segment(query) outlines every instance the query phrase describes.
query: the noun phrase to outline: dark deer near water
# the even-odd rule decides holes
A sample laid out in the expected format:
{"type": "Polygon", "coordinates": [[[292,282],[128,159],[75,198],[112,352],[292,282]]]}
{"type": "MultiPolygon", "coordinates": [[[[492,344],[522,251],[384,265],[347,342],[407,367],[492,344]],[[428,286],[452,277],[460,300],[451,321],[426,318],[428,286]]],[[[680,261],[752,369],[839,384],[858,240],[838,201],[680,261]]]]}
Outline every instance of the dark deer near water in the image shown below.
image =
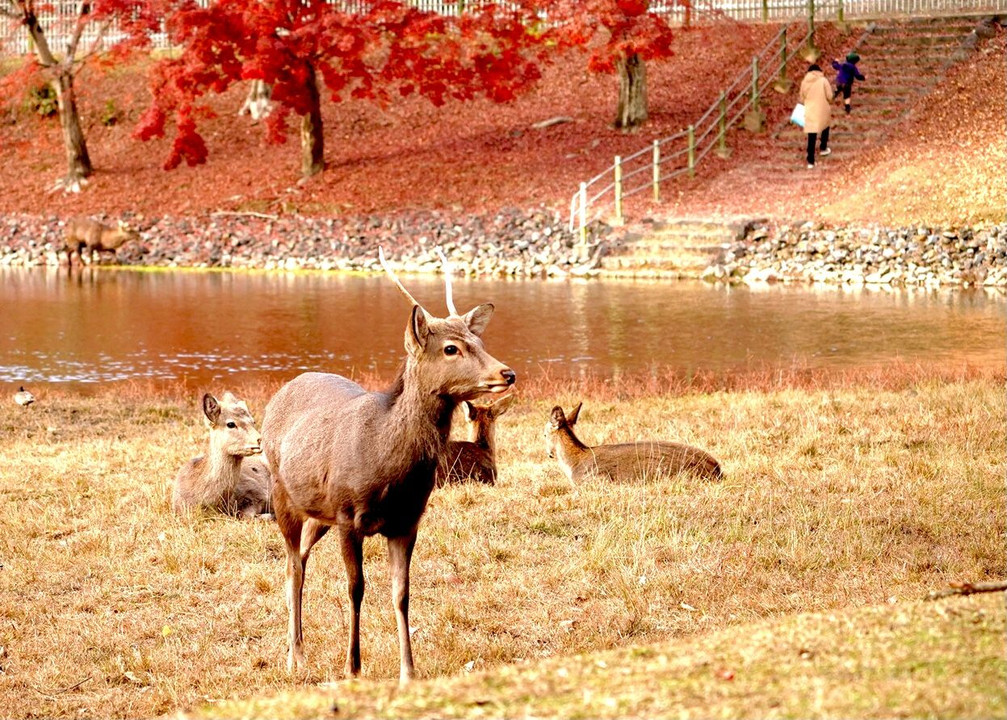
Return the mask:
{"type": "Polygon", "coordinates": [[[90,265],[94,263],[95,253],[109,252],[113,253],[126,242],[140,238],[139,233],[123,221],[119,221],[118,226],[113,229],[95,220],[87,218],[76,218],[68,222],[63,249],[66,253],[68,265],[73,266],[73,256],[77,256],[79,262],[83,264],[83,251],[88,249],[90,265]]]}
{"type": "Polygon", "coordinates": [[[722,478],[722,471],[718,461],[708,453],[698,448],[683,444],[659,441],[640,441],[632,443],[602,445],[590,447],[581,442],[573,430],[582,406],[580,402],[568,416],[560,406],[554,407],[545,428],[546,449],[548,457],[557,459],[561,468],[570,480],[577,482],[593,477],[608,478],[617,482],[687,472],[706,479],[716,480],[722,478]]]}
{"type": "Polygon", "coordinates": [[[487,404],[475,404],[464,400],[461,406],[464,417],[464,426],[467,436],[466,440],[450,441],[438,467],[435,484],[439,487],[449,483],[462,483],[470,480],[491,485],[495,484],[497,473],[495,447],[495,426],[497,418],[504,414],[513,400],[514,395],[508,395],[493,403],[487,404]]]}
{"type": "Polygon", "coordinates": [[[353,677],[360,673],[359,617],[364,592],[363,543],[365,537],[381,533],[387,540],[400,653],[400,683],[404,684],[414,677],[408,615],[410,561],[421,518],[434,485],[435,468],[447,445],[452,415],[458,403],[510,389],[516,374],[485,351],[481,338],[495,306],[484,303],[460,317],[453,306],[449,273],[445,270],[449,317],[436,318],[414,301],[386,264],[386,270],[413,305],[404,335],[406,356],[394,383],[385,392],[370,392],[340,375],[305,372],[282,387],[268,403],[263,423],[264,451],[274,477],[273,502],[276,519],[285,540],[287,552],[288,669],[303,668],[302,594],[306,564],[312,547],[331,527],[337,531],[346,569],[351,609],[345,671],[353,677]]]}

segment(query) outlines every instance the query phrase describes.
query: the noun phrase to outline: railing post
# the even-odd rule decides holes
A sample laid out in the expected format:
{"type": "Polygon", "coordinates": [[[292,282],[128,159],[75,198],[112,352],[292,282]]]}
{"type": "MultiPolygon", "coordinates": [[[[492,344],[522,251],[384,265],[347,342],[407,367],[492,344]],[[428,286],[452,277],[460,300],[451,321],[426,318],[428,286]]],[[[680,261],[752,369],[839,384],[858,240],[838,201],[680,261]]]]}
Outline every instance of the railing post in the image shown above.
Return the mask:
{"type": "Polygon", "coordinates": [[[620,156],[615,156],[614,161],[614,192],[615,204],[616,222],[621,224],[622,220],[622,169],[620,156]]]}
{"type": "Polygon", "coordinates": [[[659,140],[653,140],[653,196],[655,203],[660,200],[659,182],[660,184],[660,145],[659,140]]]}
{"type": "Polygon", "coordinates": [[[762,20],[764,23],[768,23],[769,15],[768,0],[762,0],[762,20]]]}
{"type": "Polygon", "coordinates": [[[694,176],[695,172],[695,137],[694,126],[690,124],[688,127],[687,135],[688,149],[687,147],[688,157],[688,169],[690,176],[694,176]]]}
{"type": "Polygon", "coordinates": [[[586,232],[586,222],[587,186],[586,182],[580,182],[579,201],[579,234],[580,242],[582,249],[586,244],[587,235],[586,232]]]}
{"type": "Polygon", "coordinates": [[[782,31],[782,39],[781,64],[779,72],[779,79],[782,81],[786,80],[786,68],[788,59],[787,54],[787,32],[785,26],[782,31]]]}
{"type": "Polygon", "coordinates": [[[721,91],[719,103],[720,109],[718,122],[719,126],[718,141],[719,145],[718,154],[722,157],[727,157],[728,153],[726,145],[727,113],[727,100],[725,91],[721,91]]]}
{"type": "Polygon", "coordinates": [[[759,110],[759,73],[758,58],[757,56],[752,59],[752,75],[751,102],[753,111],[758,112],[759,110]]]}

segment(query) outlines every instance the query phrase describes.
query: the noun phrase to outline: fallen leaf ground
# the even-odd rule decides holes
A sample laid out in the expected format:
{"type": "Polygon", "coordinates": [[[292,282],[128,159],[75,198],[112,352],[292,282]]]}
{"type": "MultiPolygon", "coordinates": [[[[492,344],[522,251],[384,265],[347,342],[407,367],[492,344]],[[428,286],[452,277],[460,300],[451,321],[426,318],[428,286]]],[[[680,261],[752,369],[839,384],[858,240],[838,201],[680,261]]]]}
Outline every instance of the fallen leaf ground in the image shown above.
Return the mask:
{"type": "MultiPolygon", "coordinates": [[[[236,115],[244,94],[240,86],[207,100],[216,115],[201,126],[211,153],[207,165],[166,172],[161,167],[170,140],[141,143],[130,136],[149,99],[141,65],[86,70],[79,81],[83,119],[96,174],[88,188],[78,196],[53,195],[48,190],[64,168],[61,138],[56,119],[39,120],[18,98],[4,114],[0,132],[0,211],[63,216],[75,214],[201,215],[217,210],[353,215],[431,208],[454,214],[477,214],[505,207],[548,207],[564,213],[579,182],[605,169],[616,154],[625,155],[678,131],[697,118],[779,26],[726,23],[677,33],[672,62],[649,67],[650,121],[637,133],[624,134],[610,127],[617,92],[615,78],[588,74],[583,56],[572,55],[546,69],[543,82],[531,93],[510,104],[454,103],[438,108],[422,100],[404,100],[384,109],[360,101],[325,106],[327,172],[299,184],[296,136],[283,146],[265,144],[265,130],[236,115]],[[534,123],[559,116],[573,120],[536,130],[534,123]]],[[[710,160],[695,179],[669,184],[661,205],[642,204],[633,211],[648,216],[740,214],[787,218],[817,218],[832,222],[974,222],[1002,210],[1005,118],[1003,32],[970,62],[957,69],[886,144],[804,183],[784,185],[755,204],[744,190],[753,183],[772,186],[774,178],[743,172],[730,182],[716,182],[726,169],[742,166],[757,156],[761,140],[739,134],[731,160],[710,160]]],[[[851,27],[845,34],[827,25],[819,30],[818,43],[828,52],[850,45],[862,28],[851,27]]],[[[794,98],[776,95],[768,112],[772,120],[787,111],[794,98]]]]}

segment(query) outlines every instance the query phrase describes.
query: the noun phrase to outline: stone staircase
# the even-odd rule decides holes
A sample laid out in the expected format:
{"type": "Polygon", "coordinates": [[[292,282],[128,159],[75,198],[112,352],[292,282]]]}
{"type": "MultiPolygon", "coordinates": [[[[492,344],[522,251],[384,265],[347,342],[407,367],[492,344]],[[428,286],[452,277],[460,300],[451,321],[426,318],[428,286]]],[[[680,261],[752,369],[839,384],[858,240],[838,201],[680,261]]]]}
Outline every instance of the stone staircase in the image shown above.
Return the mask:
{"type": "MultiPolygon", "coordinates": [[[[944,17],[869,24],[854,46],[862,58],[859,66],[867,81],[854,83],[851,115],[844,114],[841,100],[834,105],[830,144],[832,155],[818,160],[818,166],[850,159],[868,147],[884,141],[908,112],[938,84],[950,66],[966,58],[982,35],[981,17],[944,17]]],[[[754,219],[748,218],[713,219],[685,218],[662,222],[642,222],[626,228],[619,243],[609,245],[599,267],[602,274],[609,276],[656,277],[698,277],[754,219]]],[[[755,159],[727,171],[712,180],[710,185],[725,195],[731,192],[758,193],[761,185],[788,183],[796,187],[805,186],[819,169],[807,170],[804,154],[806,137],[802,129],[784,120],[751,140],[756,146],[755,159]]],[[[836,76],[827,57],[820,61],[831,81],[836,76]]],[[[792,92],[783,102],[791,103],[796,92],[792,92]]]]}
{"type": "Polygon", "coordinates": [[[698,277],[725,248],[744,237],[752,220],[740,218],[731,220],[695,218],[679,218],[668,222],[648,220],[626,229],[622,235],[620,244],[609,249],[600,261],[600,273],[609,277],[666,278],[698,277]]]}
{"type": "MultiPolygon", "coordinates": [[[[978,18],[924,18],[895,23],[870,24],[855,47],[862,59],[858,66],[868,79],[854,84],[851,115],[844,114],[841,101],[834,105],[830,144],[834,154],[821,162],[839,162],[861,151],[867,146],[884,140],[895,125],[905,117],[915,104],[936,86],[950,65],[961,59],[963,44],[979,23],[978,18]]],[[[772,130],[767,158],[780,157],[780,162],[771,163],[774,171],[807,172],[803,151],[806,140],[803,130],[785,121],[772,130]]],[[[835,76],[828,57],[823,57],[820,63],[831,81],[835,76]]]]}

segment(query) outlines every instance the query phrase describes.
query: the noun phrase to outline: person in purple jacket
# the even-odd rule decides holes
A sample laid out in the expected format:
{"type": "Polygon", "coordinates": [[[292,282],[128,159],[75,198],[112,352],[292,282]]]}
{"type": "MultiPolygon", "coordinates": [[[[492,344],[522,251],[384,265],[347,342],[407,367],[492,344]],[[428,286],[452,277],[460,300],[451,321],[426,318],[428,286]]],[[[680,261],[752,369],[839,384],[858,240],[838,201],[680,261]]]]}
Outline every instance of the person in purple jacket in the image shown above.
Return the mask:
{"type": "Polygon", "coordinates": [[[864,75],[860,73],[856,66],[861,57],[855,52],[851,52],[847,54],[845,62],[841,63],[837,60],[832,60],[832,67],[838,71],[836,79],[836,88],[837,94],[841,92],[844,99],[845,111],[848,115],[851,111],[851,96],[854,80],[864,81],[866,79],[864,75]]]}

